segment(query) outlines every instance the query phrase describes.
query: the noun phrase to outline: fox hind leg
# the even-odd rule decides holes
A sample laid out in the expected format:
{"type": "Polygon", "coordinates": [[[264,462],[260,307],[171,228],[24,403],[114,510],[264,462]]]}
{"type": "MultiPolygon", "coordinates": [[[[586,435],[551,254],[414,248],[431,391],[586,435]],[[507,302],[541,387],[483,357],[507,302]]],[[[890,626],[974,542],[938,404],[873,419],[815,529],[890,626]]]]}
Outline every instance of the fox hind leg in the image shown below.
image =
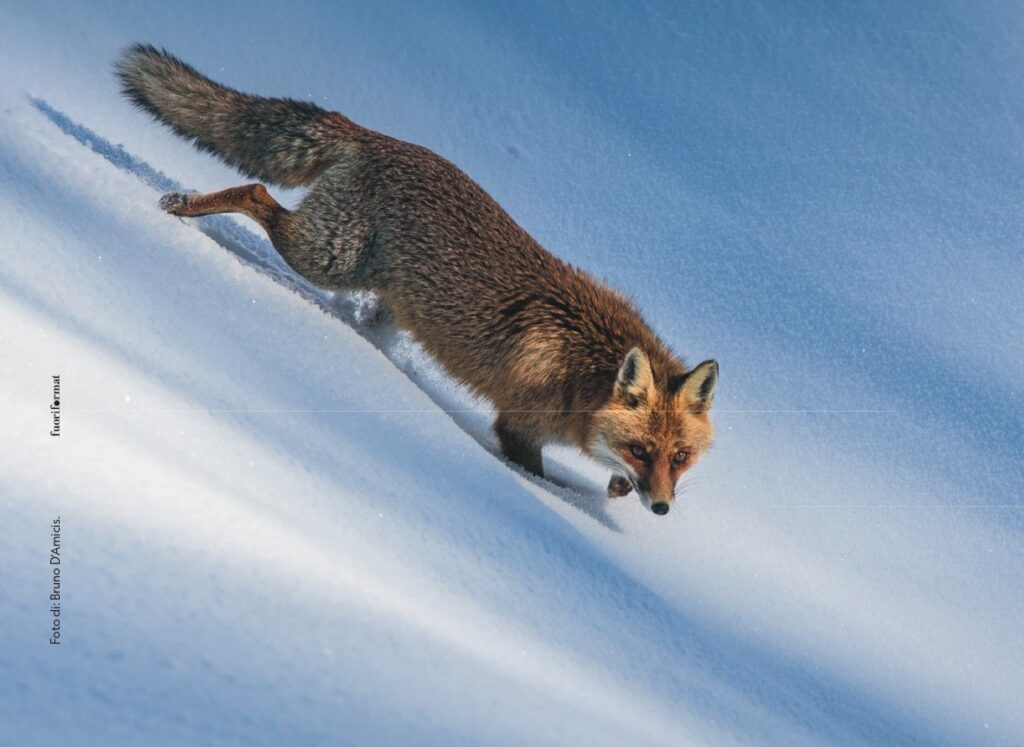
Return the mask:
{"type": "Polygon", "coordinates": [[[541,477],[544,475],[541,447],[526,436],[521,430],[517,430],[505,413],[500,413],[495,423],[494,429],[499,441],[503,455],[511,461],[523,467],[529,472],[541,477]]]}
{"type": "Polygon", "coordinates": [[[167,193],[160,200],[160,208],[174,215],[189,217],[235,212],[244,214],[256,221],[273,237],[273,230],[279,227],[289,212],[274,199],[263,185],[256,183],[227,189],[216,192],[203,194],[167,193]]]}
{"type": "Polygon", "coordinates": [[[224,213],[241,213],[253,219],[267,232],[272,244],[288,265],[309,281],[322,287],[339,288],[348,286],[348,263],[338,261],[331,251],[326,250],[310,240],[310,232],[301,219],[303,214],[285,209],[273,198],[262,184],[256,183],[204,194],[169,193],[160,198],[159,206],[170,214],[186,217],[193,217],[224,213]]]}

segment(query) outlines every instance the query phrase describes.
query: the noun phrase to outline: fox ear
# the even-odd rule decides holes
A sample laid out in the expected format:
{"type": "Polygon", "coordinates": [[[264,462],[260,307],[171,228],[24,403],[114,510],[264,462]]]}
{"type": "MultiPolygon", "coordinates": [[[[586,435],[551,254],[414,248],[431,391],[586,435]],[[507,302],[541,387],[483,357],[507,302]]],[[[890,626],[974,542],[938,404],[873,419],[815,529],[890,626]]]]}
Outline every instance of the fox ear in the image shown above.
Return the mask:
{"type": "Polygon", "coordinates": [[[719,369],[717,361],[713,360],[706,360],[687,373],[678,392],[677,397],[685,408],[697,413],[706,412],[711,406],[715,387],[717,382],[719,369]]]}
{"type": "Polygon", "coordinates": [[[654,382],[649,360],[646,354],[638,347],[634,347],[626,355],[617,375],[614,390],[614,395],[629,407],[634,408],[648,401],[654,386],[654,382]]]}

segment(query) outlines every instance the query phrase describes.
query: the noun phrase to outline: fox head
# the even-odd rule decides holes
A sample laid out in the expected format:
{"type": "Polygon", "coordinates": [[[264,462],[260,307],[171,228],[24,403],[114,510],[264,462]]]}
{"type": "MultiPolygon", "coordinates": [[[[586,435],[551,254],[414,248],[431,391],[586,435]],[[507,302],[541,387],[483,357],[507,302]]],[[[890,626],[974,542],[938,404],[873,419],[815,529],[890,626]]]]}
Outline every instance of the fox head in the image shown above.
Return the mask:
{"type": "Polygon", "coordinates": [[[675,486],[680,477],[695,464],[712,443],[713,431],[708,414],[718,376],[718,363],[713,360],[705,361],[686,373],[668,377],[664,382],[656,383],[649,358],[640,348],[632,348],[625,357],[617,374],[612,393],[606,404],[594,414],[586,449],[590,455],[611,467],[629,483],[614,477],[610,490],[617,480],[622,484],[617,494],[624,495],[634,488],[645,505],[658,515],[666,514],[674,499],[675,486]]]}

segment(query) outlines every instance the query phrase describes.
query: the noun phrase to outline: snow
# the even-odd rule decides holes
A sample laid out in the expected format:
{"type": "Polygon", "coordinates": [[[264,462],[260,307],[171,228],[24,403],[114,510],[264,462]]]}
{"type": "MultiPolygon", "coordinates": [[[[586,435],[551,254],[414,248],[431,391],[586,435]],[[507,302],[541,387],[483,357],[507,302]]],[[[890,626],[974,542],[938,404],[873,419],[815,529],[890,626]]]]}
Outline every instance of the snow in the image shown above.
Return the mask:
{"type": "Polygon", "coordinates": [[[150,744],[1019,744],[1024,742],[1024,587],[1022,576],[1024,398],[1021,282],[1024,17],[1012,3],[711,5],[381,3],[366,5],[42,4],[3,8],[0,130],[0,744],[150,744]],[[228,217],[186,223],[156,210],[161,190],[225,188],[242,179],[159,128],[118,98],[109,62],[131,40],[162,44],[217,79],[252,92],[308,98],[383,131],[430,146],[466,169],[547,247],[633,295],[660,334],[692,362],[715,356],[723,368],[714,412],[719,439],[665,519],[601,494],[608,473],[568,448],[545,455],[557,485],[527,478],[496,458],[487,403],[471,400],[406,338],[374,325],[372,301],[322,293],[292,275],[252,223],[228,217]],[[50,646],[50,522],[62,517],[62,644],[50,646]],[[49,437],[52,375],[61,375],[62,437],[49,437]]]}

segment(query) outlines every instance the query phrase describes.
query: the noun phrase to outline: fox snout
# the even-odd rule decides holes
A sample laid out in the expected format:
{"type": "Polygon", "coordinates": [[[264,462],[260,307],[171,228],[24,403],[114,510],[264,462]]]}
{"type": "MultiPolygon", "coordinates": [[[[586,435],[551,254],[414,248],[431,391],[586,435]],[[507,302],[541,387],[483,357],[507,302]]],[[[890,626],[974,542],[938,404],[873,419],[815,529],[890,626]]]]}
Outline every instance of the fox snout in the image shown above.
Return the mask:
{"type": "Polygon", "coordinates": [[[667,497],[663,498],[655,497],[649,487],[637,482],[635,478],[616,474],[611,478],[608,488],[608,497],[613,498],[622,497],[635,491],[644,505],[657,515],[664,515],[668,513],[674,498],[674,486],[670,487],[667,497]]]}
{"type": "Polygon", "coordinates": [[[665,475],[666,479],[658,481],[641,479],[636,486],[639,495],[643,503],[655,514],[661,516],[666,515],[670,510],[674,497],[675,480],[669,475],[665,475]]]}

